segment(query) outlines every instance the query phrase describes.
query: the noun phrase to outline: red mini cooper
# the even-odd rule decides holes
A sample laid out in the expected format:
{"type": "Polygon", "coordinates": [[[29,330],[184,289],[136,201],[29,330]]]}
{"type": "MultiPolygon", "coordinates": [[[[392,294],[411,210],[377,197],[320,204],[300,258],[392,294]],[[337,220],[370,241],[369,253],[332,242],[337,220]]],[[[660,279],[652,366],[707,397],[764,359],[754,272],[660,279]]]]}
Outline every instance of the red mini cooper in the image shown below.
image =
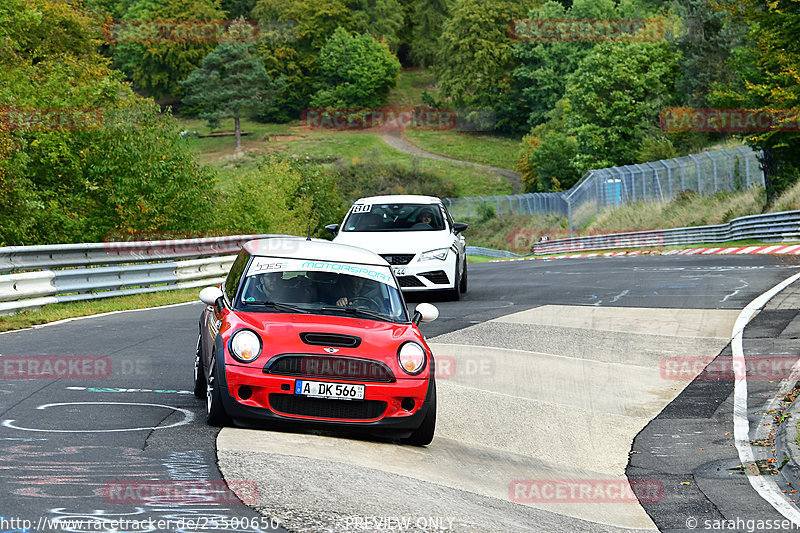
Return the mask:
{"type": "Polygon", "coordinates": [[[413,317],[409,318],[404,300],[389,264],[382,257],[361,248],[301,238],[275,238],[246,242],[221,287],[207,287],[200,292],[200,298],[207,306],[202,313],[194,373],[194,394],[199,398],[206,398],[208,424],[225,425],[233,420],[243,425],[266,421],[346,428],[358,428],[390,436],[415,445],[428,445],[434,436],[436,417],[436,393],[433,355],[418,328],[418,322],[436,320],[439,311],[431,304],[419,304],[413,317]]]}

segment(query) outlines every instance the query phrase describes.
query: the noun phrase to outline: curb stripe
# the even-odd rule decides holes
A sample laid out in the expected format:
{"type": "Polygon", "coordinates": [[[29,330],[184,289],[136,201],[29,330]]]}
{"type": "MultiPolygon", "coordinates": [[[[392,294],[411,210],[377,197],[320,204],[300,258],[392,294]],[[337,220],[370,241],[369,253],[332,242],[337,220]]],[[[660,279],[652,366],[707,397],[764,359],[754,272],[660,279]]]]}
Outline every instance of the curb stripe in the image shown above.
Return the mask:
{"type": "Polygon", "coordinates": [[[627,256],[632,257],[647,255],[656,255],[669,256],[678,255],[682,256],[701,255],[715,255],[788,254],[800,255],[800,244],[796,245],[779,245],[720,248],[694,248],[674,249],[663,252],[657,249],[635,250],[611,252],[597,252],[577,254],[564,254],[549,256],[502,259],[494,259],[487,262],[500,262],[530,260],[545,260],[572,258],[617,257],[627,256]]]}
{"type": "Polygon", "coordinates": [[[757,253],[762,254],[774,253],[779,249],[783,248],[783,246],[768,246],[770,247],[763,248],[757,253]]]}

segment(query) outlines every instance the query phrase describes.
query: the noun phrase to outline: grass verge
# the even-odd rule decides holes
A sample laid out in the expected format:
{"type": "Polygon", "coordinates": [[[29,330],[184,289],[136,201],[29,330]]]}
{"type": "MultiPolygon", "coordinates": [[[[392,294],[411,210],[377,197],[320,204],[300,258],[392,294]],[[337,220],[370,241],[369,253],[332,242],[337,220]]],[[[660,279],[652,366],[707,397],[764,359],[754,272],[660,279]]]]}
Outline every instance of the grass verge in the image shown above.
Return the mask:
{"type": "Polygon", "coordinates": [[[468,161],[511,170],[515,170],[521,140],[517,138],[496,136],[487,134],[453,131],[439,131],[408,129],[403,132],[404,138],[421,149],[428,152],[456,159],[468,161]]]}
{"type": "Polygon", "coordinates": [[[477,255],[467,255],[467,263],[484,263],[498,259],[489,256],[477,255]]]}
{"type": "Polygon", "coordinates": [[[23,311],[17,314],[0,316],[0,332],[27,328],[37,325],[65,319],[117,311],[140,309],[193,301],[197,299],[200,288],[191,288],[166,291],[125,296],[89,301],[50,304],[36,310],[23,311]]]}
{"type": "Polygon", "coordinates": [[[435,75],[429,70],[422,68],[410,68],[402,71],[398,77],[397,84],[390,94],[387,101],[387,107],[396,108],[406,108],[416,106],[422,104],[422,93],[426,90],[433,95],[439,94],[435,75]]]}
{"type": "MultiPolygon", "coordinates": [[[[431,173],[446,181],[453,181],[458,196],[470,196],[512,194],[512,185],[508,180],[489,171],[465,165],[417,157],[394,149],[381,140],[381,132],[369,130],[341,131],[305,128],[298,122],[287,124],[259,124],[249,120],[242,120],[242,130],[250,134],[242,139],[242,149],[235,152],[233,137],[191,137],[188,142],[198,153],[198,160],[219,169],[218,188],[223,191],[229,190],[242,173],[256,168],[264,156],[273,155],[306,160],[328,165],[335,163],[346,164],[358,164],[367,160],[381,164],[395,164],[431,173]]],[[[177,118],[184,128],[202,134],[210,133],[206,125],[195,119],[177,118]]],[[[222,121],[223,131],[232,131],[232,122],[222,121]]]]}

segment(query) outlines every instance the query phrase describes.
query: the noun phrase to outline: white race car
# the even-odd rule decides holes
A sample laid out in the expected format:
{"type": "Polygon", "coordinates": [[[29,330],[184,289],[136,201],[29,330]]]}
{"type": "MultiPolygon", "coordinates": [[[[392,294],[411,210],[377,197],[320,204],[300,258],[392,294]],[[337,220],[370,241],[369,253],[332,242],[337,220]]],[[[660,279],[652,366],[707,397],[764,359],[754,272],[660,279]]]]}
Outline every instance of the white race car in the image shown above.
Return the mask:
{"type": "Polygon", "coordinates": [[[334,242],[360,247],[381,255],[392,267],[403,292],[428,291],[446,291],[451,299],[458,300],[467,290],[466,244],[462,232],[467,228],[467,224],[454,222],[441,200],[435,197],[410,195],[394,195],[363,198],[356,201],[345,217],[341,227],[335,224],[325,226],[334,236],[334,242]]]}

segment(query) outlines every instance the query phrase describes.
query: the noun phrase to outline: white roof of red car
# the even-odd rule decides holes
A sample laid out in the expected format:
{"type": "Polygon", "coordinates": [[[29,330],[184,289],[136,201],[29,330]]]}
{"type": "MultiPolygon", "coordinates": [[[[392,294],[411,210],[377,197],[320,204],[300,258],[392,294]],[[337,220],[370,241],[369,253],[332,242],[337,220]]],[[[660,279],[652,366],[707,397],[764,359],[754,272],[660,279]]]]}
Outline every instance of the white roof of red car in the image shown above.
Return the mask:
{"type": "Polygon", "coordinates": [[[353,246],[334,243],[321,239],[307,240],[301,237],[290,237],[286,238],[268,238],[249,241],[243,245],[244,250],[253,255],[260,256],[290,258],[349,263],[388,266],[387,262],[380,256],[368,250],[353,246]]]}

